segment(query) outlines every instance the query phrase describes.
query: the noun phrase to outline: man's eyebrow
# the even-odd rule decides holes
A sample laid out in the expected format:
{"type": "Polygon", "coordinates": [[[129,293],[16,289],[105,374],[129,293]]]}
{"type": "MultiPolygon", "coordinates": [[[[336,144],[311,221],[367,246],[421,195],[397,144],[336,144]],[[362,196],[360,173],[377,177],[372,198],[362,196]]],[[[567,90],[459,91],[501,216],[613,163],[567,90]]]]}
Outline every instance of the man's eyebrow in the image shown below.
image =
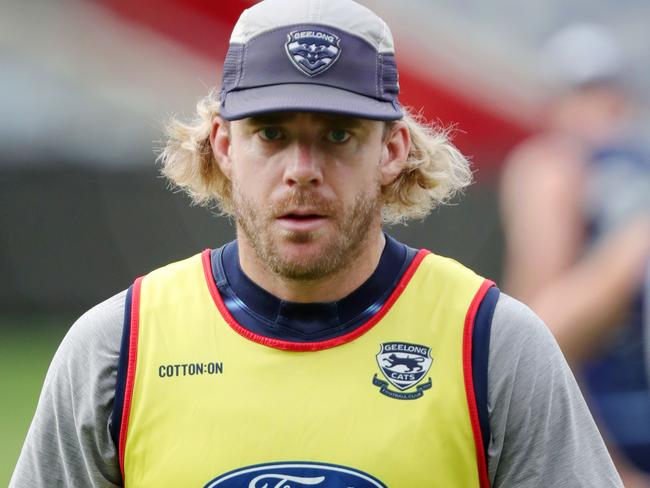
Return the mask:
{"type": "Polygon", "coordinates": [[[318,116],[328,125],[341,126],[349,128],[357,128],[362,126],[362,119],[356,117],[343,115],[333,114],[323,114],[318,116]]]}
{"type": "Polygon", "coordinates": [[[250,125],[257,126],[269,125],[280,124],[286,122],[295,117],[295,114],[291,113],[273,113],[271,114],[263,114],[250,117],[246,119],[246,123],[250,125]]]}

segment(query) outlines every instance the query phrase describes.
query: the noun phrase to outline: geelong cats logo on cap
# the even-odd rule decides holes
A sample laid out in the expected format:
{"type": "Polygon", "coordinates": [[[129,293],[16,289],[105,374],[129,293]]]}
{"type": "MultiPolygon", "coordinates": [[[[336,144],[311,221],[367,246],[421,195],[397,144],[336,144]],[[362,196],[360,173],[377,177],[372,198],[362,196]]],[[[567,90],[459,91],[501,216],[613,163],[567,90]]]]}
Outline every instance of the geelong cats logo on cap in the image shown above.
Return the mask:
{"type": "Polygon", "coordinates": [[[424,383],[418,385],[427,374],[433,361],[430,355],[430,348],[422,345],[399,342],[390,342],[381,344],[381,349],[376,356],[378,366],[388,382],[379,379],[377,374],[374,375],[373,384],[379,387],[381,393],[390,397],[403,400],[410,400],[420,398],[427,389],[431,388],[432,383],[430,378],[424,383]],[[405,391],[417,386],[416,391],[405,391]],[[389,389],[390,385],[394,386],[397,390],[389,389]]]}
{"type": "Polygon", "coordinates": [[[293,65],[306,75],[310,77],[323,73],[335,63],[339,57],[341,50],[339,46],[340,38],[332,33],[321,30],[302,30],[289,33],[285,47],[287,54],[293,65]]]}

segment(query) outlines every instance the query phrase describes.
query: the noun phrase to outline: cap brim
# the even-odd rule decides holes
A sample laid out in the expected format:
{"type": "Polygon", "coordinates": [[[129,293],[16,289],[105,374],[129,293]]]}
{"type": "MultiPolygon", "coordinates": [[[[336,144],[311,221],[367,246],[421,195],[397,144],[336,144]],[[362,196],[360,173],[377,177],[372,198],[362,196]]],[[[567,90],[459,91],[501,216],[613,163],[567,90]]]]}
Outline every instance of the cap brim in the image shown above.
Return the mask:
{"type": "Polygon", "coordinates": [[[235,120],[267,113],[294,111],[333,113],[377,120],[397,120],[404,117],[398,102],[382,101],[345,90],[328,86],[312,84],[283,84],[236,90],[227,93],[221,106],[220,115],[227,120],[235,120]]]}

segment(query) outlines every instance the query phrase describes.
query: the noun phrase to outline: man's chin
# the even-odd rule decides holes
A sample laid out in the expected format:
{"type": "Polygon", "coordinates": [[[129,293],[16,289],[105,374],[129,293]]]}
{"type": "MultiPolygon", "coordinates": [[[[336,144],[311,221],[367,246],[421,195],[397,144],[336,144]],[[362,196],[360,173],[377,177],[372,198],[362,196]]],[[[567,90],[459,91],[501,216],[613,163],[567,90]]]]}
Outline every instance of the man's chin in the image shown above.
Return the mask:
{"type": "Polygon", "coordinates": [[[273,252],[283,261],[290,263],[296,263],[296,265],[303,265],[308,266],[310,262],[316,261],[320,259],[324,256],[332,252],[331,246],[328,246],[326,242],[313,236],[300,234],[302,235],[291,236],[291,238],[283,239],[281,243],[277,245],[273,252]]]}
{"type": "Polygon", "coordinates": [[[299,232],[291,231],[284,231],[282,237],[282,243],[288,246],[295,245],[299,245],[303,247],[306,245],[315,245],[319,239],[321,233],[312,231],[299,232]]]}
{"type": "Polygon", "coordinates": [[[316,281],[321,280],[336,273],[337,269],[332,269],[327,263],[320,260],[315,260],[311,261],[305,260],[296,261],[282,260],[275,263],[272,267],[275,274],[289,280],[298,281],[316,281]]]}
{"type": "Polygon", "coordinates": [[[277,273],[290,279],[305,280],[317,280],[336,272],[335,263],[342,261],[335,251],[324,242],[318,239],[311,239],[301,235],[294,239],[284,241],[273,249],[274,258],[271,267],[277,273]]]}

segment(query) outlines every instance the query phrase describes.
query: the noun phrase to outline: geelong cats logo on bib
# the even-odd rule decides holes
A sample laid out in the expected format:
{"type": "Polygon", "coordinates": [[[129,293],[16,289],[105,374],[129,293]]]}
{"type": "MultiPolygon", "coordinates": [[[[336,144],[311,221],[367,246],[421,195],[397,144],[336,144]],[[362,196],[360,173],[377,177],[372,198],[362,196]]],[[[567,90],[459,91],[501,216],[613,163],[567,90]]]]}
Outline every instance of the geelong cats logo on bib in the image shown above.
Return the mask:
{"type": "Polygon", "coordinates": [[[404,400],[410,400],[420,398],[427,389],[431,388],[432,383],[430,377],[427,382],[421,383],[427,374],[433,361],[430,355],[430,348],[426,346],[400,342],[390,342],[381,344],[381,349],[376,356],[377,363],[383,375],[388,382],[381,380],[376,373],[373,379],[373,385],[380,387],[380,392],[392,398],[404,400]],[[406,391],[414,388],[414,391],[406,391]],[[396,389],[391,389],[391,385],[396,389]]]}
{"type": "Polygon", "coordinates": [[[340,41],[339,37],[331,33],[321,30],[301,30],[289,33],[285,47],[287,54],[293,65],[306,75],[311,77],[322,73],[331,67],[337,60],[341,52],[339,45],[340,41]]]}
{"type": "Polygon", "coordinates": [[[372,476],[352,468],[324,463],[306,462],[281,462],[244,467],[224,474],[210,481],[204,488],[296,488],[315,486],[321,488],[388,488],[384,484],[372,476]]]}

